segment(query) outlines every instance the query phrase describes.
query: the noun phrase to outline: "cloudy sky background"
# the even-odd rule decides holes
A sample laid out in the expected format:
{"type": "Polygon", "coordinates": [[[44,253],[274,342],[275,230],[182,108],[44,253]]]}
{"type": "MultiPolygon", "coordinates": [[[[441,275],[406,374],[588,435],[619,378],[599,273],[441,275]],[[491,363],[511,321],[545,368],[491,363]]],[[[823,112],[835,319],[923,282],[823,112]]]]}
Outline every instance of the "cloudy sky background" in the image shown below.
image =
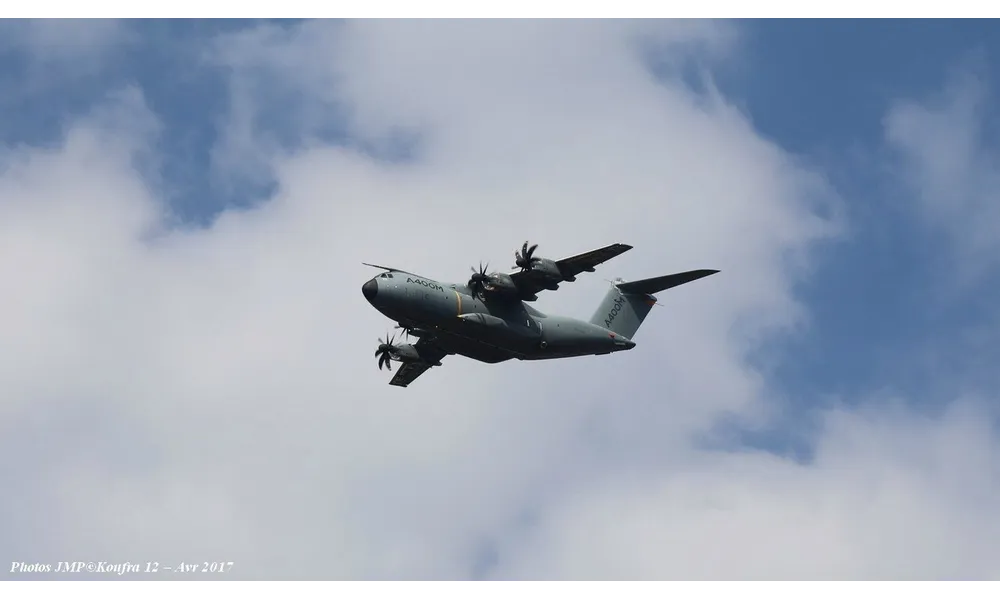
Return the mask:
{"type": "Polygon", "coordinates": [[[11,561],[235,561],[231,578],[466,579],[998,578],[1000,572],[1000,463],[996,392],[1000,378],[1000,164],[995,100],[1000,73],[1000,36],[991,22],[151,22],[4,22],[0,41],[0,273],[5,283],[0,306],[0,559],[11,561]],[[617,241],[636,249],[535,303],[542,310],[589,318],[613,277],[640,278],[696,268],[718,268],[721,274],[663,294],[629,353],[542,363],[486,365],[453,356],[405,390],[389,387],[371,352],[392,324],[364,302],[359,286],[375,273],[360,262],[391,264],[444,280],[463,280],[479,260],[506,269],[525,238],[554,259],[617,241]]]}

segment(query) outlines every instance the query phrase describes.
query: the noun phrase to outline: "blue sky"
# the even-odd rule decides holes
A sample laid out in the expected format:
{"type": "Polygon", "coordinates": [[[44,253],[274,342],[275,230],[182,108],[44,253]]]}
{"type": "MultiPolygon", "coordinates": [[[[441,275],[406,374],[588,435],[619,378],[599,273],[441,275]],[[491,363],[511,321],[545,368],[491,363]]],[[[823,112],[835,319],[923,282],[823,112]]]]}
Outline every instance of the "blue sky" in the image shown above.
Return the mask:
{"type": "MultiPolygon", "coordinates": [[[[978,161],[965,172],[996,173],[997,113],[992,102],[1000,79],[1000,31],[992,21],[778,21],[735,22],[736,44],[723,59],[702,61],[728,106],[734,106],[763,142],[773,144],[788,161],[825,179],[844,217],[844,234],[808,243],[808,275],[788,278],[789,296],[805,310],[805,327],[766,336],[744,362],[764,379],[772,418],[739,434],[735,451],[755,447],[810,460],[829,410],[875,410],[900,402],[910,414],[940,416],[957,398],[980,397],[985,415],[995,408],[1000,348],[997,269],[988,258],[966,278],[952,266],[990,253],[990,245],[962,255],[962,223],[987,222],[990,212],[955,216],[957,231],[918,210],[923,189],[890,134],[890,114],[902,105],[947,111],[949,88],[969,81],[986,98],[976,119],[978,161]]],[[[299,173],[307,168],[284,158],[307,156],[317,146],[359,148],[375,163],[452,164],[451,138],[430,126],[440,115],[423,116],[422,95],[414,91],[413,109],[397,109],[388,91],[371,105],[345,100],[338,86],[356,76],[334,26],[321,35],[299,31],[300,22],[165,21],[128,23],[68,53],[36,40],[23,22],[5,26],[24,33],[0,44],[0,86],[8,91],[0,101],[0,139],[7,155],[63,146],[66,132],[108,104],[108,96],[130,86],[141,91],[143,107],[159,121],[158,133],[141,143],[130,164],[175,219],[174,228],[215,230],[214,220],[227,209],[257,207],[316,183],[299,173]],[[348,66],[319,77],[323,62],[299,66],[293,59],[306,43],[348,66]],[[251,98],[252,109],[241,114],[239,101],[251,98]],[[427,128],[413,138],[398,133],[427,128]]],[[[520,243],[522,232],[505,235],[483,232],[483,250],[470,246],[476,235],[464,231],[456,244],[469,254],[441,261],[443,279],[452,268],[490,258],[491,249],[520,243]]],[[[570,490],[595,472],[618,477],[620,464],[589,449],[566,478],[570,490]]],[[[409,86],[420,87],[420,68],[452,81],[418,61],[412,75],[398,70],[370,85],[410,96],[409,86]]],[[[391,219],[396,209],[375,210],[385,221],[355,227],[384,233],[399,244],[413,244],[414,231],[391,219]]],[[[620,459],[666,461],[665,450],[641,443],[622,451],[620,459]]],[[[612,418],[598,428],[613,441],[638,425],[612,418]]],[[[519,542],[494,531],[487,553],[503,564],[503,546],[519,542]]],[[[338,265],[347,294],[356,295],[364,275],[338,265]]],[[[103,426],[91,431],[137,449],[143,445],[103,426]]],[[[451,576],[455,572],[439,566],[424,572],[406,562],[409,576],[451,576]]],[[[390,485],[393,477],[368,474],[357,477],[376,489],[390,485]]],[[[721,408],[707,420],[709,430],[741,409],[721,408]]],[[[972,186],[960,194],[995,202],[995,193],[972,186]]],[[[388,571],[360,563],[353,575],[381,577],[388,571]]],[[[514,576],[532,570],[523,566],[485,575],[473,566],[476,576],[514,576]]],[[[526,498],[549,499],[551,483],[524,492],[526,498]]],[[[949,214],[948,201],[931,189],[927,202],[949,214]]],[[[693,253],[671,263],[711,267],[693,253]]],[[[601,406],[579,418],[588,423],[613,407],[601,406]]],[[[482,180],[503,190],[502,175],[490,172],[482,180]]],[[[515,521],[535,511],[523,504],[511,509],[515,521]]],[[[123,478],[134,477],[134,464],[111,469],[123,478]]],[[[284,222],[280,206],[261,231],[284,222]]],[[[491,212],[464,196],[465,211],[491,212]]],[[[31,475],[5,466],[5,476],[19,480],[31,475]]],[[[346,168],[333,161],[316,172],[337,173],[346,168]]],[[[373,247],[361,247],[360,255],[383,261],[373,247]]],[[[719,161],[718,179],[730,176],[725,161],[719,161]]],[[[24,524],[3,529],[28,537],[24,524]]],[[[640,402],[634,409],[668,417],[640,402]]],[[[427,195],[428,214],[436,214],[433,193],[427,195]]],[[[377,240],[362,236],[351,245],[377,244],[377,240]]],[[[335,213],[332,222],[350,221],[350,213],[335,213]]],[[[775,300],[767,309],[781,312],[787,304],[775,300]]],[[[226,223],[237,230],[245,224],[235,217],[226,223]]],[[[368,56],[356,69],[381,62],[368,56]]],[[[114,132],[130,125],[114,117],[114,132]]],[[[761,239],[781,238],[780,227],[761,239]]],[[[552,465],[577,464],[564,456],[552,465]]],[[[483,57],[487,72],[495,56],[483,57]]],[[[455,469],[475,468],[459,461],[455,469]]],[[[454,189],[465,189],[457,176],[454,189]]]]}
{"type": "MultiPolygon", "coordinates": [[[[748,49],[738,66],[719,75],[720,87],[742,102],[757,128],[765,135],[821,167],[847,201],[852,236],[822,251],[817,272],[799,290],[813,315],[810,332],[799,340],[779,342],[781,359],[777,369],[792,398],[810,398],[804,407],[793,407],[792,414],[831,402],[853,402],[859,393],[879,388],[933,413],[971,382],[988,391],[1000,383],[991,364],[1000,351],[996,342],[969,342],[969,334],[995,319],[996,276],[955,298],[941,299],[940,288],[958,285],[948,274],[955,261],[944,241],[912,212],[908,201],[912,193],[893,168],[895,156],[885,143],[883,124],[888,106],[903,98],[934,98],[957,72],[970,69],[995,96],[1000,48],[994,22],[969,20],[782,21],[758,21],[748,28],[748,49]],[[940,376],[942,370],[952,374],[945,383],[940,376]]],[[[776,440],[753,436],[767,448],[776,440]]],[[[995,148],[996,127],[986,139],[995,148]]],[[[995,121],[995,110],[983,116],[995,121]]]]}
{"type": "MultiPolygon", "coordinates": [[[[893,169],[893,154],[884,141],[883,123],[888,107],[902,98],[935,98],[957,71],[970,68],[993,95],[1000,75],[996,58],[1000,50],[995,24],[988,21],[943,20],[803,21],[758,21],[749,26],[747,51],[737,69],[720,74],[720,86],[744,104],[756,127],[764,134],[823,169],[846,200],[852,226],[851,238],[822,251],[819,268],[801,291],[814,318],[811,333],[790,348],[781,367],[785,381],[795,389],[848,395],[887,384],[925,402],[934,402],[955,391],[930,389],[920,351],[930,346],[958,354],[978,353],[957,339],[959,331],[973,327],[993,313],[990,286],[942,303],[935,292],[936,287],[953,285],[946,272],[953,260],[938,238],[911,211],[906,199],[912,194],[893,169]]],[[[986,385],[997,385],[990,372],[980,372],[986,385]]]]}

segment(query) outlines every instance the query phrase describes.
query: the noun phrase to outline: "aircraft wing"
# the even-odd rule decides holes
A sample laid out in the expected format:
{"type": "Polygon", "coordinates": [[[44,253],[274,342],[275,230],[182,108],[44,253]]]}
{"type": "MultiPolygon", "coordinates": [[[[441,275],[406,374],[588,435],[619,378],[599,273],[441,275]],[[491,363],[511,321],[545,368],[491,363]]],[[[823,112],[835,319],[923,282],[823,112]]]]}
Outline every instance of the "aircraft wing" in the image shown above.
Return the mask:
{"type": "Polygon", "coordinates": [[[400,387],[406,387],[421,375],[432,367],[435,363],[440,364],[440,360],[448,354],[431,342],[420,339],[413,345],[425,362],[403,363],[388,384],[400,387]]]}
{"type": "MultiPolygon", "coordinates": [[[[596,266],[605,262],[631,249],[631,245],[616,243],[601,248],[559,260],[555,262],[566,281],[574,281],[576,276],[583,272],[593,272],[596,266]]],[[[546,282],[536,271],[520,271],[508,274],[518,288],[520,299],[525,300],[534,300],[537,293],[546,289],[556,289],[559,285],[546,282]]]]}

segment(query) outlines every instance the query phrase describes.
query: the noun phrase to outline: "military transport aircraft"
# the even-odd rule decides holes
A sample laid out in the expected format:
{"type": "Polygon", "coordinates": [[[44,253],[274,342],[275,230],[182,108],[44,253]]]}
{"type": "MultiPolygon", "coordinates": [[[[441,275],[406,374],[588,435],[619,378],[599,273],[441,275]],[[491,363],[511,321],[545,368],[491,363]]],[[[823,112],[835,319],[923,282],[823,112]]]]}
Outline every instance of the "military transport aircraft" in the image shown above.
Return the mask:
{"type": "Polygon", "coordinates": [[[405,387],[448,355],[457,354],[488,363],[498,363],[511,359],[536,360],[607,354],[630,349],[636,345],[631,339],[657,300],[652,294],[719,272],[715,270],[697,270],[630,282],[616,279],[590,321],[544,314],[525,303],[536,300],[538,292],[558,289],[560,282],[573,282],[581,272],[594,272],[596,266],[631,249],[629,245],[618,243],[557,261],[534,256],[537,244],[529,246],[526,241],[519,252],[515,252],[516,273],[488,273],[481,264],[466,283],[445,283],[399,269],[362,263],[385,271],[362,285],[363,296],[381,313],[397,322],[396,328],[420,339],[414,344],[395,344],[395,336],[381,340],[375,354],[380,370],[394,360],[402,365],[390,381],[391,385],[405,387]]]}

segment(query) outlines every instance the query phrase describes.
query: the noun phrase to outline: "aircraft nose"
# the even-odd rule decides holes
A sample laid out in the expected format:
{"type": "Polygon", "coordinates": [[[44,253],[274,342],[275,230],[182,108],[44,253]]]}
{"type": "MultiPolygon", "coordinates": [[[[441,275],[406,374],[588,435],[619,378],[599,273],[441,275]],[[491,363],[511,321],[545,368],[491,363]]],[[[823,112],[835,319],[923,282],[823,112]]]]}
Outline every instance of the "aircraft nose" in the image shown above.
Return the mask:
{"type": "Polygon", "coordinates": [[[362,292],[364,296],[369,302],[373,302],[377,294],[378,288],[377,283],[374,278],[365,283],[362,287],[362,292]]]}

